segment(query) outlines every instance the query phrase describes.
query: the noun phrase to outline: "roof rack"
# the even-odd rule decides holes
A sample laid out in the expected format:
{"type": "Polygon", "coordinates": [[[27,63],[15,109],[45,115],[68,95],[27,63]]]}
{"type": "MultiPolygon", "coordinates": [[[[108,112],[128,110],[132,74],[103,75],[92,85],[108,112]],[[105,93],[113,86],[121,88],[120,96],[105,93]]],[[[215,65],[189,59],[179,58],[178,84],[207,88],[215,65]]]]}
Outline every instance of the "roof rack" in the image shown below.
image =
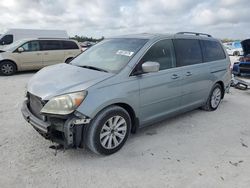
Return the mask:
{"type": "Polygon", "coordinates": [[[179,32],[175,34],[189,34],[199,36],[203,35],[209,37],[213,37],[211,35],[203,33],[189,32],[179,32]]]}
{"type": "Polygon", "coordinates": [[[38,39],[68,39],[71,40],[69,38],[65,38],[53,37],[38,37],[38,39]]]}

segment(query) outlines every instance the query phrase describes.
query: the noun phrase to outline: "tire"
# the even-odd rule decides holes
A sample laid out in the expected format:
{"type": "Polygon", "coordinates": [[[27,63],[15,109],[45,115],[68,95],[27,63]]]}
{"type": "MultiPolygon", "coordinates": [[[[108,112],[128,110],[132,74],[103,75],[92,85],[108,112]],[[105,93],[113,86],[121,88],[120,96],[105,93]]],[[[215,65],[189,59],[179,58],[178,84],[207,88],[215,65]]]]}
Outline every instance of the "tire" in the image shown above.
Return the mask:
{"type": "Polygon", "coordinates": [[[73,57],[66,59],[65,63],[68,64],[73,60],[73,57]]]}
{"type": "Polygon", "coordinates": [[[239,51],[235,51],[233,54],[233,56],[239,56],[240,54],[240,52],[239,51]]]}
{"type": "Polygon", "coordinates": [[[0,74],[5,76],[9,76],[15,74],[17,70],[17,68],[15,64],[16,63],[14,63],[10,61],[4,61],[0,63],[0,74]]]}
{"type": "Polygon", "coordinates": [[[97,154],[105,155],[109,155],[114,153],[121,149],[125,143],[130,133],[131,129],[131,118],[126,110],[118,106],[111,106],[106,108],[99,113],[97,115],[85,129],[85,138],[84,138],[86,146],[92,151],[97,154]],[[114,125],[118,126],[117,129],[114,125]]]}
{"type": "Polygon", "coordinates": [[[222,97],[222,88],[220,84],[216,83],[213,87],[210,93],[209,98],[208,97],[206,104],[201,108],[204,110],[209,111],[213,111],[217,109],[221,101],[222,97]]]}

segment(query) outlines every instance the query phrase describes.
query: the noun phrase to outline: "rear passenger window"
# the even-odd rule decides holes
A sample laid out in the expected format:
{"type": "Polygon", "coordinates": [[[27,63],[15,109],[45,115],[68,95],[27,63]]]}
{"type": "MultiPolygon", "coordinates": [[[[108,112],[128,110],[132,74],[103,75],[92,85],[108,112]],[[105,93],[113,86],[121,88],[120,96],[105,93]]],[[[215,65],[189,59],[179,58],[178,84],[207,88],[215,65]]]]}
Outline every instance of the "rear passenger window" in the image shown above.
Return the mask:
{"type": "Polygon", "coordinates": [[[222,47],[219,42],[215,41],[203,40],[201,41],[203,54],[204,60],[205,62],[214,61],[224,59],[226,58],[224,51],[222,47]]]}
{"type": "Polygon", "coordinates": [[[176,54],[177,61],[177,65],[178,67],[190,65],[202,63],[202,54],[200,46],[199,40],[191,39],[175,39],[174,42],[176,54]]]}
{"type": "Polygon", "coordinates": [[[63,49],[79,49],[78,45],[74,42],[72,41],[62,41],[63,47],[63,49]]]}
{"type": "Polygon", "coordinates": [[[41,41],[40,42],[42,51],[43,50],[58,50],[62,49],[61,42],[62,41],[52,40],[43,40],[41,41]]]}
{"type": "Polygon", "coordinates": [[[160,70],[162,70],[172,68],[176,66],[176,62],[172,40],[163,40],[154,44],[147,52],[144,56],[141,61],[141,63],[143,63],[147,61],[151,61],[158,62],[160,65],[160,70]]]}

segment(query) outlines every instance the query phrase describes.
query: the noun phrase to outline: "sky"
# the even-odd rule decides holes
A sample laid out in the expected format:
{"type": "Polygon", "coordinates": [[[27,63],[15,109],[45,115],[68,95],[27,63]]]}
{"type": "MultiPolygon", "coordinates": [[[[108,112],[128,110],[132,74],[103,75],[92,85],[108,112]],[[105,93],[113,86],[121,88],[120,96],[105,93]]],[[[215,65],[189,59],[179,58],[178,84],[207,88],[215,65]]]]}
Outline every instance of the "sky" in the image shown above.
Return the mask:
{"type": "Polygon", "coordinates": [[[222,38],[241,39],[250,38],[250,34],[249,30],[250,26],[250,11],[249,0],[156,0],[66,0],[0,0],[0,33],[4,33],[9,28],[44,29],[62,29],[66,30],[70,36],[78,35],[98,38],[102,36],[108,37],[126,34],[143,33],[174,33],[182,31],[190,31],[208,33],[217,38],[222,38]]]}

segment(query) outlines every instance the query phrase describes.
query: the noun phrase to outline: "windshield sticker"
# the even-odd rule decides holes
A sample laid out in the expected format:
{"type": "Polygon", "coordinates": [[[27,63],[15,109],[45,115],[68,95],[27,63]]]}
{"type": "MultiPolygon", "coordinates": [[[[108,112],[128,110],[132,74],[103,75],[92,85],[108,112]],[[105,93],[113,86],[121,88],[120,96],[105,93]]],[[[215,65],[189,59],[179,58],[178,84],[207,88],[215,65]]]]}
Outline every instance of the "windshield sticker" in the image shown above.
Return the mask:
{"type": "Polygon", "coordinates": [[[121,50],[119,50],[115,53],[118,55],[128,56],[129,57],[133,55],[135,53],[133,52],[121,50]]]}

